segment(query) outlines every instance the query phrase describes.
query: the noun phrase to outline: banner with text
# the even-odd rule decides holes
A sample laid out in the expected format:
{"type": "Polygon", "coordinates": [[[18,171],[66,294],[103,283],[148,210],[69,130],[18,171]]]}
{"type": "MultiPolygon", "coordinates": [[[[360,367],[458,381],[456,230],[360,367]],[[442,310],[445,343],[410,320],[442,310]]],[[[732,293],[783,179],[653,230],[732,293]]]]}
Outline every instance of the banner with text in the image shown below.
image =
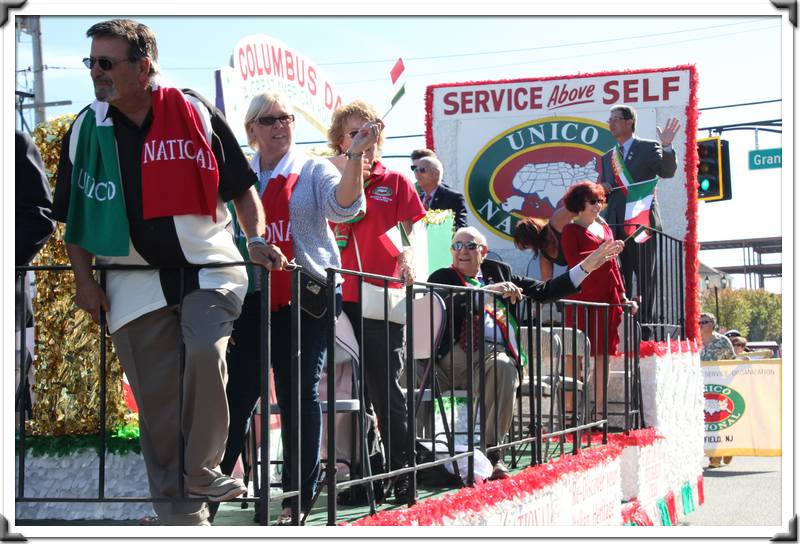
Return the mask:
{"type": "Polygon", "coordinates": [[[444,180],[465,195],[470,216],[469,223],[486,233],[491,251],[496,252],[519,273],[538,277],[539,266],[529,255],[514,249],[512,238],[515,225],[521,219],[529,216],[548,219],[570,185],[585,180],[598,181],[602,165],[602,156],[617,144],[607,126],[610,106],[621,104],[634,106],[639,114],[634,133],[641,138],[658,140],[656,126],[663,127],[668,118],[678,118],[682,126],[672,145],[678,154],[679,167],[673,178],[659,180],[657,191],[662,220],[666,233],[683,240],[696,228],[696,191],[688,191],[684,160],[695,161],[696,95],[694,66],[679,66],[672,68],[513,80],[429,85],[426,95],[426,144],[435,150],[444,165],[444,180]]]}
{"type": "Polygon", "coordinates": [[[325,136],[333,112],[342,105],[342,97],[331,82],[317,65],[297,50],[270,36],[260,34],[243,37],[234,47],[230,66],[221,68],[216,72],[217,84],[217,106],[224,111],[227,121],[239,141],[246,142],[247,138],[244,129],[245,115],[253,96],[265,91],[278,92],[321,133],[325,136]]]}
{"type": "Polygon", "coordinates": [[[714,361],[701,363],[704,378],[705,454],[711,456],[781,456],[781,359],[765,359],[748,361],[714,361]]]}

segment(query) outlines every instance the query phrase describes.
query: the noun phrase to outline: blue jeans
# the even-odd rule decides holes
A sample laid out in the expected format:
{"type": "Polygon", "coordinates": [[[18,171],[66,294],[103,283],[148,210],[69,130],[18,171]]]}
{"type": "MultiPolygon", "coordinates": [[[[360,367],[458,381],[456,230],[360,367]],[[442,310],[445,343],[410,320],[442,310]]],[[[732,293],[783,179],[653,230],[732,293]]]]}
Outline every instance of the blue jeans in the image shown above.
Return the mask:
{"type": "MultiPolygon", "coordinates": [[[[235,323],[232,337],[234,341],[228,356],[228,372],[227,395],[230,413],[230,420],[226,452],[220,467],[224,473],[230,474],[242,450],[249,421],[260,393],[259,354],[261,320],[259,316],[259,293],[254,293],[245,298],[241,316],[235,323]]],[[[300,346],[301,350],[300,380],[301,388],[301,417],[300,426],[301,446],[301,510],[307,511],[314,494],[319,473],[321,428],[321,411],[318,392],[321,370],[327,355],[327,316],[317,320],[301,312],[300,346]]],[[[272,313],[272,362],[277,400],[281,411],[281,427],[283,451],[282,487],[289,490],[292,465],[292,427],[290,386],[291,380],[291,308],[285,307],[272,313]]],[[[337,290],[336,314],[341,313],[341,293],[337,290]]],[[[292,499],[284,499],[283,506],[289,507],[292,499]]]]}

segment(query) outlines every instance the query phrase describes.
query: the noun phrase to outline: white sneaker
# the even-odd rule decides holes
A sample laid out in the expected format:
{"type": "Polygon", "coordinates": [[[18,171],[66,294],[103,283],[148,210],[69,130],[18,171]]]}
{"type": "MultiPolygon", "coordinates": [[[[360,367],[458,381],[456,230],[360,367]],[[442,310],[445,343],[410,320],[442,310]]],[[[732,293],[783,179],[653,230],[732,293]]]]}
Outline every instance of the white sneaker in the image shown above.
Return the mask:
{"type": "Polygon", "coordinates": [[[187,490],[187,497],[194,498],[206,499],[212,502],[220,502],[229,500],[244,494],[247,490],[242,481],[220,473],[213,481],[206,485],[202,486],[189,486],[187,490]]]}

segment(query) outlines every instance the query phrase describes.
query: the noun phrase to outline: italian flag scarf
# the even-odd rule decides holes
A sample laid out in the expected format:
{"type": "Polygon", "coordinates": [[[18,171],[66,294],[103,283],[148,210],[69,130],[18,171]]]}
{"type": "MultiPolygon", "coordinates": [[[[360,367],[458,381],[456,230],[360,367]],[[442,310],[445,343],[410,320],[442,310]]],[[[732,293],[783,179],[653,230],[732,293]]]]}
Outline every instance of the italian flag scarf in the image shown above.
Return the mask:
{"type": "MultiPolygon", "coordinates": [[[[624,232],[630,236],[640,224],[650,228],[650,210],[653,201],[658,177],[641,182],[635,183],[624,162],[621,145],[617,145],[611,155],[611,163],[616,187],[626,195],[625,220],[624,232]]],[[[638,243],[642,243],[650,238],[649,230],[645,229],[633,239],[638,243]]]]}
{"type": "MultiPolygon", "coordinates": [[[[153,119],[142,150],[142,169],[141,173],[143,214],[145,220],[157,217],[194,214],[209,215],[216,222],[216,205],[219,177],[216,160],[207,139],[200,116],[179,89],[154,86],[151,97],[153,119]]],[[[108,113],[109,103],[94,101],[86,111],[81,120],[73,165],[65,241],[79,245],[93,254],[108,256],[124,256],[129,254],[129,227],[112,117],[108,113]]]]}
{"type": "MultiPolygon", "coordinates": [[[[522,366],[526,366],[528,362],[526,355],[520,348],[519,343],[519,327],[514,316],[508,309],[507,305],[499,297],[495,297],[493,301],[486,303],[484,309],[484,320],[492,320],[495,330],[500,330],[504,344],[511,356],[518,361],[522,366]]],[[[461,280],[464,286],[469,286],[479,288],[484,287],[483,283],[475,277],[469,278],[462,275],[460,271],[453,267],[453,269],[461,280]]],[[[462,336],[464,336],[465,328],[462,328],[462,336]]],[[[467,350],[466,346],[462,345],[465,351],[467,350]]]]}

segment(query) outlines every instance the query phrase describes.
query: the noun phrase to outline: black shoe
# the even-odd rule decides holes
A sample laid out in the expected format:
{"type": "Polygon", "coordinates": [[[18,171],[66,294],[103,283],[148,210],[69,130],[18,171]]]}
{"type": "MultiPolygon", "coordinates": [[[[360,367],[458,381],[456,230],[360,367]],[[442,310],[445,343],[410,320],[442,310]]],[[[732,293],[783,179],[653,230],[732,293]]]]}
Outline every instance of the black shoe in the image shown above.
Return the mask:
{"type": "Polygon", "coordinates": [[[394,498],[397,503],[408,503],[411,498],[410,485],[410,474],[402,474],[395,479],[394,486],[394,498]]]}
{"type": "MultiPolygon", "coordinates": [[[[364,506],[369,505],[369,498],[367,492],[366,484],[362,485],[354,486],[344,490],[337,495],[337,504],[345,506],[364,506]]],[[[372,484],[376,506],[381,504],[385,501],[385,496],[382,482],[376,481],[372,484]]]]}

